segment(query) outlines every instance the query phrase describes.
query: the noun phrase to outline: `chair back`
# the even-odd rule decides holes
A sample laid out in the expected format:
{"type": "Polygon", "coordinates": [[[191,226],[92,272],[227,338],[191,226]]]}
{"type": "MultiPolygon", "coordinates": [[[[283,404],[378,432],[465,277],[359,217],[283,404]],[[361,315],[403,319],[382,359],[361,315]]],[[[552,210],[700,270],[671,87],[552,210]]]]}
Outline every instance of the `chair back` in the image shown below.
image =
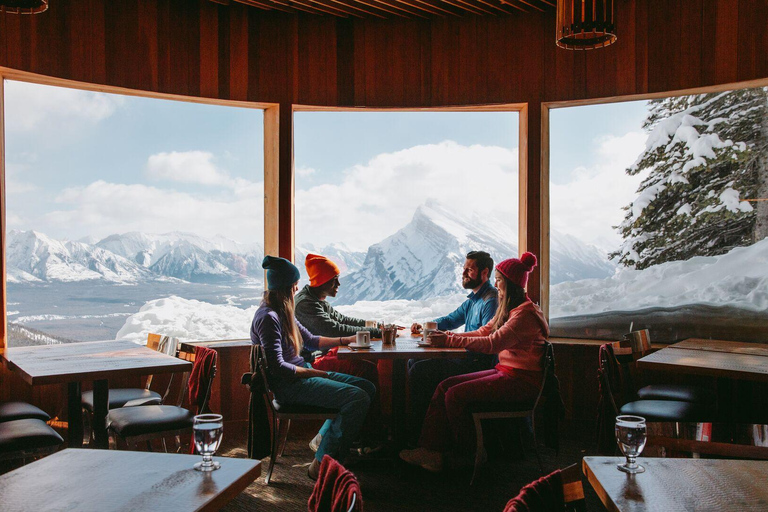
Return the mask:
{"type": "MultiPolygon", "coordinates": [[[[189,377],[185,382],[179,402],[179,407],[183,402],[184,397],[188,395],[189,388],[194,385],[203,390],[203,400],[195,413],[202,414],[207,411],[214,379],[217,373],[217,361],[218,355],[216,351],[209,349],[212,353],[212,367],[209,373],[205,372],[201,366],[205,362],[197,357],[197,352],[180,354],[183,359],[193,362],[193,368],[189,375],[189,377]],[[195,384],[194,380],[198,380],[195,384]]],[[[195,405],[190,398],[190,408],[195,405]]]]}
{"type": "Polygon", "coordinates": [[[262,346],[258,344],[253,344],[251,351],[251,357],[250,366],[252,378],[259,379],[257,383],[252,382],[251,386],[252,392],[254,388],[254,384],[256,384],[261,388],[263,396],[271,413],[274,415],[276,412],[271,400],[272,394],[269,386],[267,374],[268,370],[268,363],[262,346]]]}
{"type": "Polygon", "coordinates": [[[565,505],[565,510],[577,512],[586,511],[585,497],[580,464],[577,463],[561,470],[561,475],[564,501],[565,505]]]}
{"type": "Polygon", "coordinates": [[[545,443],[559,451],[559,440],[558,436],[559,424],[559,420],[565,410],[560,391],[559,381],[555,373],[555,362],[554,349],[551,342],[545,340],[544,344],[543,365],[543,377],[540,389],[533,406],[532,414],[536,415],[540,407],[544,406],[544,416],[549,420],[545,423],[548,425],[545,438],[545,443]]]}
{"type": "MultiPolygon", "coordinates": [[[[158,352],[175,357],[176,357],[179,349],[180,339],[153,333],[149,333],[147,337],[147,347],[158,352]]],[[[175,374],[172,373],[168,375],[168,383],[162,395],[161,403],[164,404],[170,395],[174,382],[174,378],[175,374]]],[[[153,379],[153,375],[149,375],[144,389],[150,390],[153,379]]],[[[188,381],[186,372],[183,376],[182,382],[188,381]]]]}

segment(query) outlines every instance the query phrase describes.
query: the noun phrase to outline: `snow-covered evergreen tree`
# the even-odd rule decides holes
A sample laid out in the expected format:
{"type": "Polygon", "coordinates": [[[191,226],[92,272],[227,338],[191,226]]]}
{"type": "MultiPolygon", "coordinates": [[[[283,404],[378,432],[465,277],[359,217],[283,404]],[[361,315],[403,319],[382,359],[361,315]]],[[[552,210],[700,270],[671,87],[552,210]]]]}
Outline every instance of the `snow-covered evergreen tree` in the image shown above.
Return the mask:
{"type": "Polygon", "coordinates": [[[751,202],[746,199],[767,198],[766,186],[768,171],[768,88],[754,88],[727,92],[665,98],[651,101],[649,114],[643,126],[649,133],[645,150],[626,172],[632,176],[644,172],[648,174],[640,186],[636,199],[627,207],[624,221],[617,227],[624,238],[624,244],[611,255],[624,265],[640,269],[668,261],[685,260],[695,256],[707,256],[723,254],[734,247],[749,245],[768,235],[764,230],[767,202],[751,202]]]}

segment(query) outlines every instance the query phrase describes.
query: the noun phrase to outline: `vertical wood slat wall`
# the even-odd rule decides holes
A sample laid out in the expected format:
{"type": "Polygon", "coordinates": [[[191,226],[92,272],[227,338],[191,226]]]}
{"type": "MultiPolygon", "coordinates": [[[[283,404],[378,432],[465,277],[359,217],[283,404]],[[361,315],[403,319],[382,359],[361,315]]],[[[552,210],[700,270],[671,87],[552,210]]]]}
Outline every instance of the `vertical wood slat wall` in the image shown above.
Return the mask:
{"type": "MultiPolygon", "coordinates": [[[[507,103],[527,103],[528,139],[525,145],[528,173],[525,203],[527,224],[525,247],[535,252],[541,252],[542,191],[547,189],[542,179],[541,103],[680,90],[768,77],[768,0],[625,0],[616,4],[618,40],[614,45],[596,51],[574,52],[555,47],[555,11],[516,13],[503,17],[448,17],[431,20],[357,20],[266,12],[236,3],[225,7],[205,0],[56,0],[45,14],[32,16],[0,15],[0,66],[84,82],[172,94],[279,104],[277,152],[279,179],[275,210],[281,220],[274,242],[284,256],[292,252],[292,105],[363,107],[429,107],[507,103]]],[[[531,280],[531,295],[538,299],[541,280],[537,272],[531,280]]]]}

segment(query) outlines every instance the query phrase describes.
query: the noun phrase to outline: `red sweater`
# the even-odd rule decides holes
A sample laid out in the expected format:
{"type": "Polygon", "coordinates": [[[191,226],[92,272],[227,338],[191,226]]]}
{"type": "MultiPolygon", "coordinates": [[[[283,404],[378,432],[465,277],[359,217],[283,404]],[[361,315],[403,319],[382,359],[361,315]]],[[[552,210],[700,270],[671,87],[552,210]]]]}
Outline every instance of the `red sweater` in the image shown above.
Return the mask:
{"type": "Polygon", "coordinates": [[[527,299],[524,303],[510,311],[509,319],[497,330],[493,331],[490,322],[476,331],[464,333],[449,333],[446,345],[450,347],[462,347],[471,351],[488,354],[498,354],[501,366],[514,369],[533,371],[543,371],[542,362],[544,350],[544,343],[547,339],[549,334],[549,327],[541,309],[527,299]]]}

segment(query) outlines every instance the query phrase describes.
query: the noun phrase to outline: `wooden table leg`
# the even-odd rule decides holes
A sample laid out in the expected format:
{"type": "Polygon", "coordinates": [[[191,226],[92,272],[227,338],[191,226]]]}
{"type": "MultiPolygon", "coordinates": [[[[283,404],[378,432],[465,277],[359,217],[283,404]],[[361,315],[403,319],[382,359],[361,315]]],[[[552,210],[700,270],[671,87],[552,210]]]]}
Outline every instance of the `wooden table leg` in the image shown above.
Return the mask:
{"type": "Polygon", "coordinates": [[[406,383],[407,363],[407,359],[394,359],[392,369],[392,420],[393,440],[396,450],[404,448],[407,442],[406,431],[406,383]]]}
{"type": "Polygon", "coordinates": [[[106,419],[108,412],[108,403],[109,389],[107,380],[96,380],[93,388],[94,404],[93,420],[92,424],[94,433],[95,444],[95,448],[104,449],[108,449],[109,443],[106,427],[106,419]]]}
{"type": "Polygon", "coordinates": [[[81,448],[83,444],[83,434],[81,385],[80,382],[70,382],[68,385],[68,448],[81,448]]]}

